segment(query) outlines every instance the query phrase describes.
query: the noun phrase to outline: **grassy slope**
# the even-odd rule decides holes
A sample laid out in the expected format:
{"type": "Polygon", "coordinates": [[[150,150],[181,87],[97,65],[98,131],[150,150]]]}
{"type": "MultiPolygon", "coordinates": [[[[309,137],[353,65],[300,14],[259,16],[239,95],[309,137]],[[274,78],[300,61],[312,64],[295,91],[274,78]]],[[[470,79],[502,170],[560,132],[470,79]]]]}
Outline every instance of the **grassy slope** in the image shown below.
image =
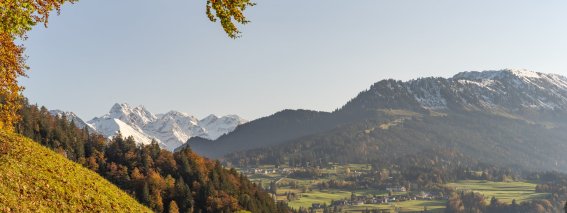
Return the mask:
{"type": "Polygon", "coordinates": [[[32,141],[20,135],[5,132],[0,130],[0,212],[90,212],[94,211],[109,212],[152,212],[117,187],[95,173],[32,141]]]}

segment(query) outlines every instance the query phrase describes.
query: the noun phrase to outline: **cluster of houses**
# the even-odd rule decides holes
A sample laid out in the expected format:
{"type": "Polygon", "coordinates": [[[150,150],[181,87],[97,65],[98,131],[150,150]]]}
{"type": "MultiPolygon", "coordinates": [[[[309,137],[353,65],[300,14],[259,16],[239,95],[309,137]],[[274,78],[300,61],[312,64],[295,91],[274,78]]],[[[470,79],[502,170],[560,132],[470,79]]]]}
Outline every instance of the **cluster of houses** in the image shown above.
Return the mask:
{"type": "Polygon", "coordinates": [[[361,196],[356,196],[356,198],[351,200],[345,199],[342,200],[332,201],[331,206],[354,206],[368,204],[387,204],[391,202],[398,202],[412,200],[417,200],[417,197],[413,196],[405,195],[396,195],[394,196],[377,196],[373,197],[361,196]]]}
{"type": "MultiPolygon", "coordinates": [[[[354,206],[368,204],[386,204],[394,202],[400,202],[414,200],[428,200],[447,199],[447,197],[440,194],[435,194],[424,192],[415,195],[409,194],[385,196],[351,196],[351,199],[345,199],[333,201],[331,202],[331,206],[354,206]]],[[[390,190],[393,191],[396,189],[396,192],[405,192],[405,187],[397,187],[390,190]]],[[[322,205],[318,203],[313,203],[311,208],[315,209],[322,208],[322,205]]]]}
{"type": "Polygon", "coordinates": [[[285,175],[297,170],[296,168],[246,168],[248,169],[243,169],[242,171],[245,175],[260,174],[268,175],[269,174],[281,174],[285,175]]]}

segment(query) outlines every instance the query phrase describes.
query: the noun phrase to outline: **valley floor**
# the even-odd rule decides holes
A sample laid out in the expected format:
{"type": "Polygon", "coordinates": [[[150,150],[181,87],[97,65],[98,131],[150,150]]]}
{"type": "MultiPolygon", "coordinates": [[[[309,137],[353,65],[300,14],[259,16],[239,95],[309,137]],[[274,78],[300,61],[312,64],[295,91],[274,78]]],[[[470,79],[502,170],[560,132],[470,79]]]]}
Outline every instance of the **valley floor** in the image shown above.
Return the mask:
{"type": "MultiPolygon", "coordinates": [[[[392,212],[420,212],[425,209],[430,212],[443,212],[446,206],[447,200],[446,196],[433,195],[428,192],[420,191],[390,192],[383,189],[370,189],[350,190],[327,188],[321,188],[320,184],[331,179],[344,180],[347,174],[352,175],[369,171],[369,165],[361,164],[351,164],[343,166],[336,166],[332,169],[320,169],[321,173],[328,174],[323,178],[290,178],[289,171],[300,171],[306,168],[276,168],[271,165],[265,165],[254,168],[238,169],[254,181],[270,191],[271,185],[276,184],[276,200],[285,201],[294,209],[303,208],[307,209],[314,208],[316,212],[323,212],[323,206],[328,206],[332,209],[338,209],[344,212],[362,212],[366,210],[388,210],[392,212]]],[[[477,180],[462,180],[453,183],[445,184],[458,192],[477,192],[483,195],[488,201],[493,196],[505,203],[511,203],[514,198],[518,202],[546,198],[550,193],[535,193],[536,183],[516,181],[506,182],[497,182],[477,180]]]]}

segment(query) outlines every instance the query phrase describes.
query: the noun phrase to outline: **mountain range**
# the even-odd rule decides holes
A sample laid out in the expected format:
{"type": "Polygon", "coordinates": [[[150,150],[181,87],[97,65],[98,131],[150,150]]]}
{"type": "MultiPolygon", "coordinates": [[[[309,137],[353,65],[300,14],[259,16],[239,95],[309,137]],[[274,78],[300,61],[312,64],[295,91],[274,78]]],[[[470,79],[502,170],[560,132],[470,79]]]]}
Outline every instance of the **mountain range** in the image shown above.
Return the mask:
{"type": "Polygon", "coordinates": [[[506,70],[461,72],[449,78],[431,77],[402,81],[389,79],[380,81],[360,93],[338,110],[331,112],[321,112],[305,110],[286,110],[238,126],[235,130],[212,141],[193,138],[186,143],[196,152],[214,158],[223,158],[234,163],[251,162],[276,163],[305,161],[340,162],[364,162],[375,159],[401,157],[427,149],[454,149],[470,157],[493,164],[518,168],[527,168],[537,170],[567,170],[567,158],[562,150],[567,150],[567,78],[563,76],[516,69],[506,70]]]}
{"type": "Polygon", "coordinates": [[[72,112],[66,112],[59,110],[53,110],[49,112],[55,116],[64,116],[76,126],[80,128],[88,127],[89,130],[97,132],[109,138],[115,136],[120,132],[123,137],[132,136],[138,143],[149,144],[154,139],[161,147],[169,150],[173,150],[186,142],[189,138],[196,137],[212,140],[216,139],[222,135],[232,131],[239,125],[248,121],[236,115],[230,115],[219,117],[212,114],[202,119],[199,119],[189,114],[176,111],[172,111],[162,114],[153,114],[142,106],[133,107],[126,103],[118,104],[113,105],[108,114],[98,117],[86,122],[82,120],[72,112]]]}

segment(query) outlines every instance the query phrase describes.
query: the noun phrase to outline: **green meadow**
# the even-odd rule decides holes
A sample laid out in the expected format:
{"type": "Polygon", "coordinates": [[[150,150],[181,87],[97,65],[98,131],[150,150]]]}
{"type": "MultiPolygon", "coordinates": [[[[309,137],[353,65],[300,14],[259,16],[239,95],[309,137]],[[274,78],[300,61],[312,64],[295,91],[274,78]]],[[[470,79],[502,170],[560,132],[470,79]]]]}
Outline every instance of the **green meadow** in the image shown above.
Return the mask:
{"type": "Polygon", "coordinates": [[[484,195],[485,199],[489,201],[492,196],[496,197],[498,199],[503,202],[511,203],[514,198],[519,203],[523,201],[544,198],[549,194],[547,193],[535,193],[536,184],[527,182],[494,182],[490,181],[470,180],[464,180],[453,183],[447,184],[447,185],[454,188],[458,191],[464,190],[465,191],[471,191],[478,192],[484,195]]]}

